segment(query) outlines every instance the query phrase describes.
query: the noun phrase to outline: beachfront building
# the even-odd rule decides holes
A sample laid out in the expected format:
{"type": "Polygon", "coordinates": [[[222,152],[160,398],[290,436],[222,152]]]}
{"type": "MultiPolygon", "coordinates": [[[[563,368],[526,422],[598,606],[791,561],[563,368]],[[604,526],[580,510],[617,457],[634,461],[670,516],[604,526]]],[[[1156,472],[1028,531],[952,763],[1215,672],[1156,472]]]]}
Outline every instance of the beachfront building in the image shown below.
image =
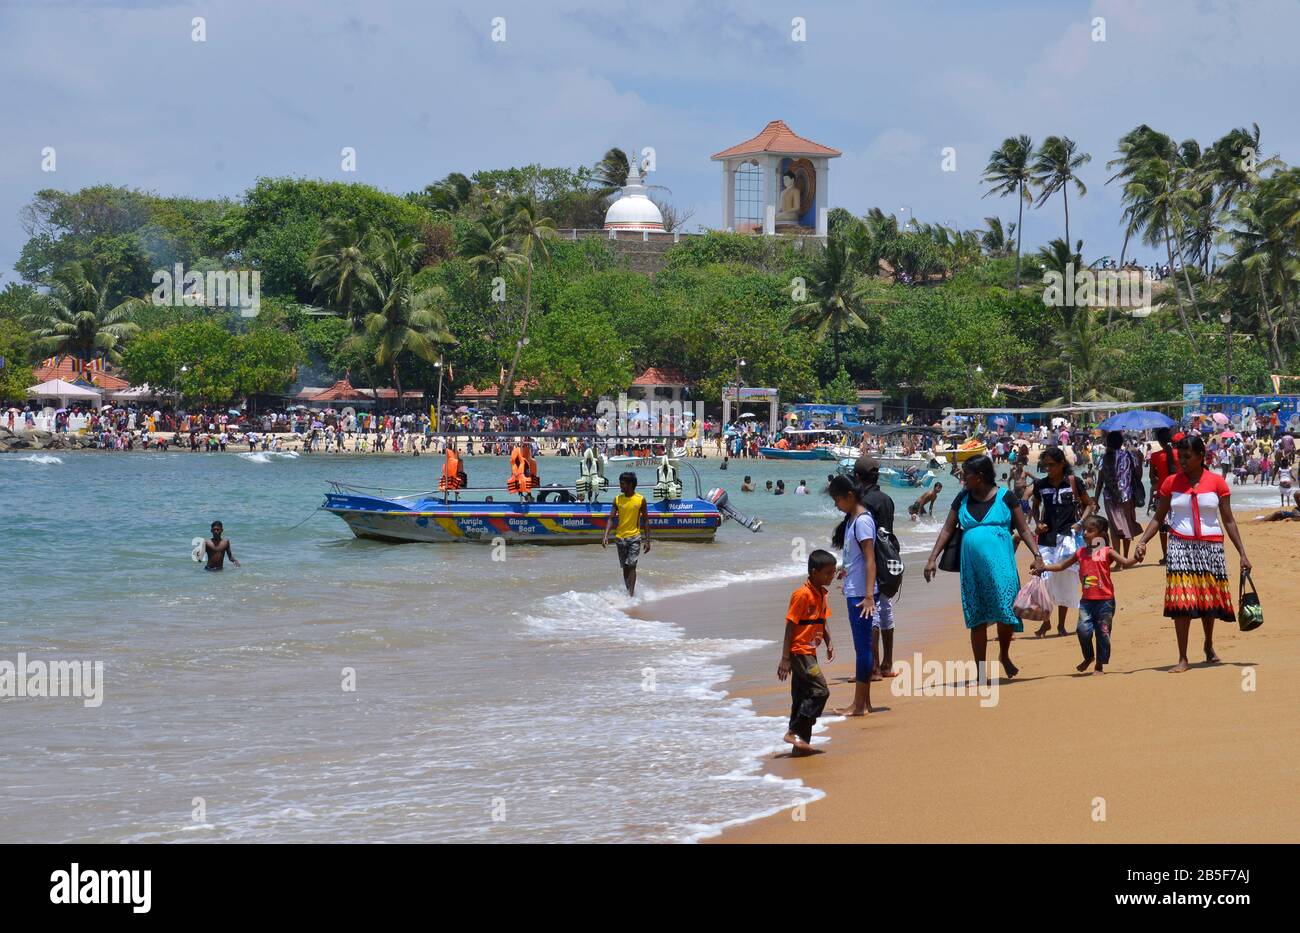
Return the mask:
{"type": "Polygon", "coordinates": [[[722,163],[724,229],[740,233],[826,236],[828,227],[828,194],[829,160],[840,156],[840,151],[799,136],[782,120],[773,120],[752,138],[714,154],[712,160],[722,163]]]}
{"type": "Polygon", "coordinates": [[[646,369],[634,379],[627,394],[630,400],[654,401],[685,404],[690,385],[680,371],[670,367],[652,367],[646,369]]]}

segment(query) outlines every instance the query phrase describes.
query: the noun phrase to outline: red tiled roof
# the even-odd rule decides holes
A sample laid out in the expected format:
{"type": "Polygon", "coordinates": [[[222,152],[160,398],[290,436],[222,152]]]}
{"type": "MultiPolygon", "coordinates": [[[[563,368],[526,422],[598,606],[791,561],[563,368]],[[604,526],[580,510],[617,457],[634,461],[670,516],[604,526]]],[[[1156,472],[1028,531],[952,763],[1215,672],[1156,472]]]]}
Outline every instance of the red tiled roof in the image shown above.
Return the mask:
{"type": "MultiPolygon", "coordinates": [[[[496,398],[499,394],[499,386],[495,384],[490,384],[481,389],[475,387],[471,385],[465,387],[456,392],[456,398],[496,398]]],[[[537,380],[516,380],[513,395],[518,396],[526,392],[535,391],[538,386],[537,380]]]]}
{"type": "Polygon", "coordinates": [[[374,398],[369,390],[361,390],[353,387],[348,379],[344,378],[335,382],[332,386],[322,391],[308,395],[304,392],[304,396],[314,401],[354,400],[374,398]]]}
{"type": "Polygon", "coordinates": [[[632,386],[685,386],[689,385],[681,372],[675,368],[667,367],[660,368],[651,366],[643,372],[632,382],[632,386]]]}
{"type": "Polygon", "coordinates": [[[841,155],[840,151],[814,142],[795,133],[781,120],[772,120],[757,135],[750,139],[714,154],[710,159],[717,160],[739,156],[769,153],[837,157],[841,155]]]}
{"type": "Polygon", "coordinates": [[[76,358],[69,356],[62,357],[53,365],[33,367],[33,376],[38,384],[54,379],[61,379],[70,383],[82,378],[107,391],[119,391],[128,388],[130,383],[126,380],[105,372],[93,373],[79,373],[76,368],[77,362],[76,358]]]}

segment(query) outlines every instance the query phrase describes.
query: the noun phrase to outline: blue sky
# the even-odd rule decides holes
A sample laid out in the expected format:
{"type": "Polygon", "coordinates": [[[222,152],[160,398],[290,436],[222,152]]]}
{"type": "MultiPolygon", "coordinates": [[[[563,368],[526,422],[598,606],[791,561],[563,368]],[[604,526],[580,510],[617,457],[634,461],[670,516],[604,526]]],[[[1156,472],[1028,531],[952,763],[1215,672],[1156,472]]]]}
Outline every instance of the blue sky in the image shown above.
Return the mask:
{"type": "MultiPolygon", "coordinates": [[[[1265,153],[1300,162],[1300,122],[1296,121],[1298,3],[1137,0],[902,3],[696,0],[692,2],[348,2],[285,0],[209,2],[0,2],[0,273],[7,282],[25,238],[18,215],[35,191],[108,182],[182,196],[237,196],[260,175],[290,175],[365,182],[396,192],[418,189],[448,173],[523,164],[590,165],[611,145],[655,147],[659,169],[650,181],[671,188],[673,201],[697,211],[690,225],[721,223],[721,169],[708,156],[757,132],[769,119],[782,118],[798,133],[845,152],[831,163],[830,203],[861,214],[872,206],[969,228],[993,212],[1014,219],[1014,199],[981,198],[980,173],[991,150],[1008,134],[1067,134],[1094,158],[1082,173],[1090,193],[1071,200],[1071,234],[1084,239],[1087,259],[1120,252],[1118,190],[1104,183],[1117,138],[1140,122],[1206,144],[1234,126],[1261,124],[1265,153]],[[341,172],[339,152],[345,145],[357,149],[357,172],[341,172]],[[41,150],[50,145],[57,151],[57,172],[41,172],[41,150]],[[941,151],[949,145],[957,150],[957,172],[941,172],[941,151]],[[206,18],[207,42],[190,40],[194,16],[206,18]],[[506,18],[506,42],[489,39],[494,16],[506,18]],[[791,41],[792,18],[805,20],[807,41],[791,41]],[[1093,42],[1092,20],[1105,17],[1106,42],[1093,42]]],[[[1027,250],[1063,233],[1060,197],[1025,216],[1027,250]]]]}

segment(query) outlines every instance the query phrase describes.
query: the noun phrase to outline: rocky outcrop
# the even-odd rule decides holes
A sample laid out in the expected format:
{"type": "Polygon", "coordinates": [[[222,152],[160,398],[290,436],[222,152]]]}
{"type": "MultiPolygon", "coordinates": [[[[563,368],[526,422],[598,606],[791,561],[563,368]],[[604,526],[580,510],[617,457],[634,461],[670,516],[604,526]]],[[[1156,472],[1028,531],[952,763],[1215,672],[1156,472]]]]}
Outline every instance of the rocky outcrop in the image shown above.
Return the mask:
{"type": "Polygon", "coordinates": [[[65,433],[53,434],[47,431],[31,430],[10,431],[7,427],[0,427],[0,453],[21,450],[74,450],[88,448],[90,444],[86,437],[77,433],[65,433]]]}

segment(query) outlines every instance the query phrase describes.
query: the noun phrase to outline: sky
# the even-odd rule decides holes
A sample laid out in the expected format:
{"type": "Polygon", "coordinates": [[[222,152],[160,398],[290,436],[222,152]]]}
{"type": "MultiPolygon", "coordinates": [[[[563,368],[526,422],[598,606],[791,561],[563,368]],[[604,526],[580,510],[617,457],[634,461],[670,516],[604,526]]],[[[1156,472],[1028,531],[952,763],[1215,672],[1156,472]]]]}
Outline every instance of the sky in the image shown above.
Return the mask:
{"type": "MultiPolygon", "coordinates": [[[[1016,200],[989,196],[979,179],[990,152],[1008,135],[1068,135],[1093,159],[1080,173],[1088,195],[1071,198],[1071,236],[1083,239],[1085,259],[1119,255],[1122,237],[1118,186],[1104,184],[1118,137],[1140,123],[1207,145],[1232,128],[1259,122],[1265,154],[1300,163],[1298,0],[991,0],[987,2],[754,0],[396,2],[315,0],[82,2],[0,0],[0,284],[17,278],[12,268],[26,239],[18,215],[37,190],[113,183],[169,195],[237,197],[261,175],[364,182],[397,193],[420,189],[448,174],[528,164],[590,166],[611,146],[655,149],[657,167],[649,182],[667,187],[676,206],[696,211],[687,228],[722,224],[722,171],[709,155],[752,136],[771,119],[783,119],[799,134],[844,152],[830,164],[829,204],[861,215],[874,206],[907,218],[976,228],[992,213],[1013,221],[1016,200]],[[342,171],[342,148],[356,150],[356,171],[342,171]],[[943,171],[944,147],[955,149],[956,171],[943,171]],[[194,41],[194,17],[203,17],[207,41],[194,41]],[[493,41],[494,17],[504,19],[504,41],[493,41]],[[47,146],[55,152],[55,171],[41,167],[47,146]],[[1105,41],[1094,41],[1097,17],[1104,19],[1105,41]]],[[[1024,218],[1026,251],[1064,234],[1060,195],[1024,218]]],[[[1142,262],[1161,258],[1152,247],[1137,248],[1142,262]]]]}

